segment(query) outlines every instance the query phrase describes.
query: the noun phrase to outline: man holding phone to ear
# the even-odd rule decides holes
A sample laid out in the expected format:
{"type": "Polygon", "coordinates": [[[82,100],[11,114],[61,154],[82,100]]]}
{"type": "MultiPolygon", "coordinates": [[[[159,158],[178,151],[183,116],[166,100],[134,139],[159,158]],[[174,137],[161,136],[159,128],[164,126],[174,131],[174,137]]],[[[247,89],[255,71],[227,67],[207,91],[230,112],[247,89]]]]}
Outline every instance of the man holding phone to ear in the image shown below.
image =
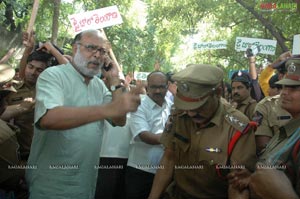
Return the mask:
{"type": "MultiPolygon", "coordinates": [[[[37,169],[27,170],[26,176],[29,185],[30,197],[32,199],[68,198],[71,199],[90,199],[94,198],[100,145],[102,140],[103,120],[107,119],[118,125],[124,125],[126,121],[126,113],[131,112],[136,110],[140,103],[139,92],[140,87],[133,89],[129,92],[123,93],[121,89],[112,90],[112,95],[101,80],[97,76],[104,64],[107,53],[110,45],[101,32],[97,30],[86,30],[76,35],[72,44],[73,56],[72,62],[45,70],[40,76],[37,83],[37,88],[34,127],[35,128],[31,151],[27,165],[34,165],[37,169]]],[[[117,67],[112,63],[113,67],[109,70],[107,76],[110,88],[117,88],[120,83],[117,67]]]]}

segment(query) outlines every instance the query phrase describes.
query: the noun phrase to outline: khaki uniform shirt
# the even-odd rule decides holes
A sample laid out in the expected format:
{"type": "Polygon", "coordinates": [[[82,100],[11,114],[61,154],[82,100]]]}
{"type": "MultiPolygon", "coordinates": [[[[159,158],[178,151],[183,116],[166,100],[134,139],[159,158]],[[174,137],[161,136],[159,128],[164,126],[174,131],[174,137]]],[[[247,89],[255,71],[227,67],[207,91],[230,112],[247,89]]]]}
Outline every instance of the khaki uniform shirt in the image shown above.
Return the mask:
{"type": "Polygon", "coordinates": [[[256,105],[257,104],[256,100],[252,99],[250,95],[249,97],[245,99],[245,100],[238,104],[236,109],[242,112],[243,113],[251,120],[254,114],[256,105]]]}
{"type": "Polygon", "coordinates": [[[3,183],[7,180],[12,180],[12,178],[19,178],[20,174],[24,172],[24,170],[22,171],[13,168],[9,169],[10,166],[14,166],[18,165],[19,161],[18,156],[18,150],[19,146],[16,138],[16,134],[4,121],[0,119],[0,186],[1,188],[1,183],[3,183]]]}
{"type": "MultiPolygon", "coordinates": [[[[175,159],[174,178],[177,189],[177,193],[174,192],[172,197],[177,198],[227,198],[228,185],[227,181],[219,177],[216,170],[217,165],[225,166],[227,159],[227,149],[231,138],[237,130],[243,131],[246,125],[249,121],[244,115],[229,105],[225,105],[220,102],[220,106],[208,125],[203,128],[198,128],[189,116],[184,113],[173,115],[173,123],[171,128],[167,127],[161,137],[161,141],[164,146],[174,151],[175,155],[175,159]]],[[[250,130],[247,134],[242,135],[236,144],[231,157],[231,165],[239,165],[253,171],[256,162],[254,133],[250,130]]]]}
{"type": "Polygon", "coordinates": [[[279,128],[284,125],[291,120],[292,117],[289,112],[284,109],[281,108],[280,101],[280,95],[270,97],[266,97],[258,103],[255,109],[255,113],[253,119],[255,121],[258,123],[258,127],[255,133],[255,135],[261,135],[266,136],[273,137],[274,134],[279,132],[279,128]]]}
{"type": "MultiPolygon", "coordinates": [[[[17,134],[17,138],[20,145],[20,151],[22,157],[24,155],[27,156],[29,155],[33,134],[34,110],[31,111],[26,113],[18,116],[14,118],[14,125],[18,126],[20,129],[20,133],[17,134]]],[[[8,105],[14,105],[22,103],[22,101],[26,98],[35,98],[35,87],[30,87],[25,84],[22,85],[17,91],[17,93],[13,93],[8,96],[7,99],[8,105]]]]}
{"type": "Polygon", "coordinates": [[[259,158],[257,166],[258,167],[269,169],[276,169],[283,170],[287,176],[288,176],[298,195],[300,195],[300,154],[299,152],[293,155],[294,148],[296,142],[300,140],[300,135],[299,122],[296,122],[273,136],[262,155],[259,158]],[[264,166],[258,166],[262,164],[264,166]]]}

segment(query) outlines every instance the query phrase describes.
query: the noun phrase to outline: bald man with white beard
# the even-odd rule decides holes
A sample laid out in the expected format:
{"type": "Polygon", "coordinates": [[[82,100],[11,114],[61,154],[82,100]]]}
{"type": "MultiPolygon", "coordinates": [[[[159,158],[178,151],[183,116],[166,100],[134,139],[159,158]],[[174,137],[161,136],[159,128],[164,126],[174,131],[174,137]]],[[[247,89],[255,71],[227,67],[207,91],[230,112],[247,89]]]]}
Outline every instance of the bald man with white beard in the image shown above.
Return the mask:
{"type": "Polygon", "coordinates": [[[140,87],[124,93],[122,87],[121,82],[118,76],[119,72],[115,64],[112,64],[112,68],[108,72],[108,80],[111,92],[107,89],[102,80],[97,77],[107,58],[110,45],[101,32],[97,30],[87,30],[76,35],[72,45],[73,57],[72,62],[58,67],[52,67],[44,71],[38,79],[36,89],[37,89],[34,128],[35,128],[31,151],[27,165],[36,169],[28,169],[26,173],[26,178],[29,185],[30,199],[67,198],[74,199],[93,199],[95,191],[100,144],[102,139],[103,124],[103,120],[107,119],[116,125],[124,125],[126,121],[126,113],[136,111],[140,103],[139,93],[140,87]]]}

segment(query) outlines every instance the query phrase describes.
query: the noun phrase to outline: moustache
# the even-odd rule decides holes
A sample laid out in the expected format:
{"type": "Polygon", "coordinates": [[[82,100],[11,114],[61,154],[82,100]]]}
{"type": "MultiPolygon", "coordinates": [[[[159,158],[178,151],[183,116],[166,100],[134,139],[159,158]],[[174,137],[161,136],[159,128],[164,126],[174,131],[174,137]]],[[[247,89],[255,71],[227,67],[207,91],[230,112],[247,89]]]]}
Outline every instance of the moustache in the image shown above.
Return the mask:
{"type": "Polygon", "coordinates": [[[158,93],[153,95],[159,97],[164,97],[162,94],[158,93]]]}
{"type": "Polygon", "coordinates": [[[200,115],[201,114],[197,114],[191,118],[196,119],[204,119],[206,118],[200,115]]]}
{"type": "Polygon", "coordinates": [[[94,61],[89,61],[88,64],[92,64],[100,66],[98,67],[101,68],[104,64],[104,62],[94,61]]]}
{"type": "Polygon", "coordinates": [[[241,96],[237,93],[236,92],[233,96],[239,97],[241,96]]]}

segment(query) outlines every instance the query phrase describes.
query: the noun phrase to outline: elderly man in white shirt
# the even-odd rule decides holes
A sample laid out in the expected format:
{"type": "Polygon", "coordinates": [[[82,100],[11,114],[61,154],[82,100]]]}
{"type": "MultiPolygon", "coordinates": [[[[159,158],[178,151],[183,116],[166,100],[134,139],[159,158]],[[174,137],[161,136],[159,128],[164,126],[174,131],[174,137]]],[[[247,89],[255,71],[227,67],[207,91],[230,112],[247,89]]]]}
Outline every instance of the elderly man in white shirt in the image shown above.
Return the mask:
{"type": "Polygon", "coordinates": [[[129,124],[132,136],[131,144],[129,150],[129,156],[127,165],[125,181],[126,181],[126,198],[135,199],[139,198],[143,199],[147,198],[149,192],[150,192],[153,180],[161,158],[163,153],[163,148],[160,142],[160,137],[163,131],[171,109],[172,102],[171,102],[165,98],[168,86],[166,76],[163,72],[155,71],[148,75],[147,80],[148,84],[147,89],[147,95],[142,99],[141,104],[136,112],[131,114],[129,124]]]}

